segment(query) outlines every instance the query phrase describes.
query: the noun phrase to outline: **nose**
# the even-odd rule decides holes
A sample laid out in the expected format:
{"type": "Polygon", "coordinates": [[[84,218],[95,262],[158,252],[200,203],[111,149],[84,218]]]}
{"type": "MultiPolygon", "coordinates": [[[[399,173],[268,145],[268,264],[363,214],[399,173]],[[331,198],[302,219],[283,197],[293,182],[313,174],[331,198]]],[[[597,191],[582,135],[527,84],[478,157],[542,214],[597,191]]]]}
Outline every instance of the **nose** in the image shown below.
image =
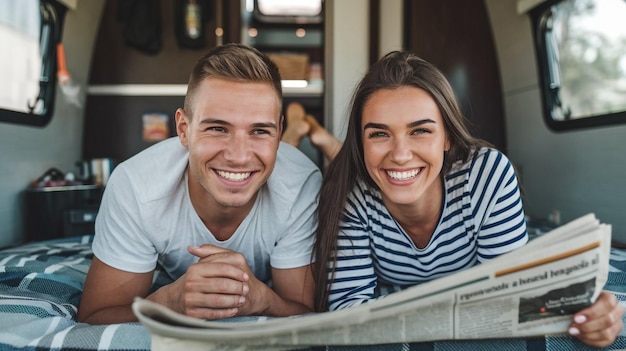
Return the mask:
{"type": "Polygon", "coordinates": [[[251,152],[250,145],[247,134],[243,133],[236,133],[230,138],[227,146],[223,153],[226,160],[231,163],[239,165],[247,163],[250,159],[251,152]]]}
{"type": "Polygon", "coordinates": [[[413,156],[413,154],[406,139],[402,137],[396,137],[393,142],[392,148],[390,154],[391,160],[399,164],[405,163],[411,160],[413,156]]]}

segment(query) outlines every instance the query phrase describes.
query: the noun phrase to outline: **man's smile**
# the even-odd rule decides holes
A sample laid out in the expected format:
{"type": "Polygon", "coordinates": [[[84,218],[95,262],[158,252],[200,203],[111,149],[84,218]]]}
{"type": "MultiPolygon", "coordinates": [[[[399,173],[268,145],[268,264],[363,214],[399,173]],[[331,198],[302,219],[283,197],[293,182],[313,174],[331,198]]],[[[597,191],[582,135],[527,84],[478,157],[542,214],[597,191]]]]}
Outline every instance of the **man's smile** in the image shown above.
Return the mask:
{"type": "Polygon", "coordinates": [[[237,182],[244,181],[249,178],[252,173],[253,172],[231,172],[220,170],[215,170],[215,171],[219,176],[231,181],[237,182]]]}

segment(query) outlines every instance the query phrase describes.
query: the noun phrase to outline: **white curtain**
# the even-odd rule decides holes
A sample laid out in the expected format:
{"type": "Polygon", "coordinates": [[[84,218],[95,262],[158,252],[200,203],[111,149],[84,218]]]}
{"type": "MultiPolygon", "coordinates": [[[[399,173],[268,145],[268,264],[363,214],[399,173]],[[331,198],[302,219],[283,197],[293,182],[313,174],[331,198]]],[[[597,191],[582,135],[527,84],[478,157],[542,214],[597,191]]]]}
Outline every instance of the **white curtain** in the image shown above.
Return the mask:
{"type": "Polygon", "coordinates": [[[39,0],[0,0],[0,108],[22,112],[29,112],[28,104],[34,104],[39,93],[39,83],[41,72],[41,57],[39,44],[40,28],[40,19],[39,0]]]}

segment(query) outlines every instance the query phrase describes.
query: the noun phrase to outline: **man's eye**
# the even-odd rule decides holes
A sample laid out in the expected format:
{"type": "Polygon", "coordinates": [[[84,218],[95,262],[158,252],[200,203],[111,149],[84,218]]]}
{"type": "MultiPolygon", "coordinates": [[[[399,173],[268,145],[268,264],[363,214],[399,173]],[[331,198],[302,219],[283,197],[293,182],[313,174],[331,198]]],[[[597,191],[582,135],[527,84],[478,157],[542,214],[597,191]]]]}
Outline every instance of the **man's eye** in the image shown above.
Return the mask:
{"type": "Polygon", "coordinates": [[[206,128],[206,131],[212,131],[222,133],[226,132],[226,129],[223,127],[217,126],[214,126],[206,128]]]}
{"type": "Polygon", "coordinates": [[[268,131],[263,129],[255,129],[257,130],[253,130],[252,133],[254,135],[267,135],[272,134],[268,131]]]}

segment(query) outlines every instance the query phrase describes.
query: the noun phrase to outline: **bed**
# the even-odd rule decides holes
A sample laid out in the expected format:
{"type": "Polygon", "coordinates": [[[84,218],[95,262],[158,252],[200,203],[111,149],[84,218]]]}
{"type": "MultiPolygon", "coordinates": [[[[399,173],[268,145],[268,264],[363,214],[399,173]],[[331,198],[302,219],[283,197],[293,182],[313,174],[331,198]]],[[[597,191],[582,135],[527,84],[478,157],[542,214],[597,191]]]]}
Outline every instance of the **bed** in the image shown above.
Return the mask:
{"type": "MultiPolygon", "coordinates": [[[[0,350],[149,350],[151,342],[147,331],[140,323],[129,323],[99,326],[93,326],[76,322],[76,313],[81,295],[83,283],[93,256],[91,250],[92,236],[87,235],[32,243],[0,251],[0,350]]],[[[314,349],[330,350],[433,350],[595,350],[568,336],[564,335],[527,339],[498,339],[471,341],[442,341],[404,345],[400,344],[362,347],[323,347],[314,349]]],[[[613,248],[611,255],[611,269],[606,289],[615,292],[622,304],[626,305],[626,250],[613,248]]],[[[606,350],[626,349],[626,334],[623,330],[615,343],[606,350]]],[[[156,274],[154,282],[155,288],[163,283],[156,274]]]]}

